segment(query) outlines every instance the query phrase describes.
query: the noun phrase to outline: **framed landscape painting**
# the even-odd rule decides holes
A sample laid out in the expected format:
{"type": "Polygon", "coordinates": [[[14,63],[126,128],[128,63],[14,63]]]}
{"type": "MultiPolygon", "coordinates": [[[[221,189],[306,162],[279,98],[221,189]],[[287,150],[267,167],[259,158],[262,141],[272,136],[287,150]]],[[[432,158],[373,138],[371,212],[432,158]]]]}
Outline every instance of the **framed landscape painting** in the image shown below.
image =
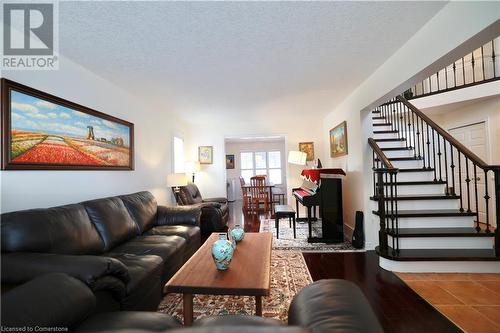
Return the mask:
{"type": "Polygon", "coordinates": [[[2,100],[1,104],[2,122],[2,169],[7,170],[19,169],[30,170],[44,170],[48,169],[65,170],[133,170],[134,166],[133,141],[134,135],[134,125],[128,122],[20,84],[3,78],[1,84],[2,100]]]}
{"type": "Polygon", "coordinates": [[[307,154],[306,161],[313,161],[315,157],[314,156],[314,143],[312,142],[302,142],[300,143],[299,144],[299,151],[303,152],[307,154]]]}
{"type": "Polygon", "coordinates": [[[199,146],[198,150],[199,160],[200,164],[213,164],[213,147],[211,146],[199,146]]]}
{"type": "Polygon", "coordinates": [[[347,128],[347,123],[345,121],[330,130],[330,149],[331,157],[337,157],[349,154],[348,153],[347,128]]]}

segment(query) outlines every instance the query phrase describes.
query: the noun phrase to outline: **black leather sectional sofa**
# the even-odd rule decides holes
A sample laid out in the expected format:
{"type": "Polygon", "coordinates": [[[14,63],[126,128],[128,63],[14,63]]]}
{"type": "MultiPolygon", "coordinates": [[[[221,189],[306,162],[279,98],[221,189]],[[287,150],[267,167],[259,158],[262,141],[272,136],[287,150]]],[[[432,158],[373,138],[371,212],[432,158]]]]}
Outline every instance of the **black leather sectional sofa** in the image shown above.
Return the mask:
{"type": "Polygon", "coordinates": [[[45,209],[34,209],[1,214],[1,271],[2,293],[14,287],[46,274],[55,272],[67,274],[85,283],[96,297],[96,306],[94,310],[98,312],[124,310],[156,310],[162,296],[162,288],[164,284],[200,246],[200,209],[195,207],[188,208],[159,206],[150,192],[140,192],[134,194],[105,198],[45,209]]]}
{"type": "Polygon", "coordinates": [[[118,332],[135,333],[160,332],[183,333],[227,333],[231,332],[248,333],[382,333],[383,331],[376,317],[359,288],[352,283],[344,280],[320,280],[302,289],[294,298],[289,308],[288,322],[284,323],[273,319],[251,316],[230,315],[226,316],[208,317],[195,321],[193,327],[181,329],[181,324],[174,318],[163,313],[130,311],[112,312],[94,314],[95,297],[88,287],[80,281],[61,273],[54,273],[40,276],[4,294],[2,301],[2,327],[6,329],[16,327],[62,328],[78,332],[118,332]]]}

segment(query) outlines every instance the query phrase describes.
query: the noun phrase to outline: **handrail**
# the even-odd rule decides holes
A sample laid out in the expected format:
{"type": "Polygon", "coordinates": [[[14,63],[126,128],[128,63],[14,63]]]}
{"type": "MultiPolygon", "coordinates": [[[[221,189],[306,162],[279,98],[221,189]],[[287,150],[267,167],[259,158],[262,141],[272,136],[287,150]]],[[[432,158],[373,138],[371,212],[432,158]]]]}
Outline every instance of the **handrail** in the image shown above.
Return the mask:
{"type": "Polygon", "coordinates": [[[399,169],[395,168],[386,156],[378,145],[373,138],[368,138],[368,142],[371,147],[377,155],[381,162],[385,165],[388,170],[388,172],[396,173],[399,169]]]}
{"type": "Polygon", "coordinates": [[[485,162],[479,157],[471,151],[447,132],[438,125],[431,119],[417,108],[406,100],[403,96],[397,96],[397,99],[410,109],[422,119],[438,133],[464,155],[476,164],[481,168],[487,170],[498,167],[500,166],[491,166],[485,162]]]}

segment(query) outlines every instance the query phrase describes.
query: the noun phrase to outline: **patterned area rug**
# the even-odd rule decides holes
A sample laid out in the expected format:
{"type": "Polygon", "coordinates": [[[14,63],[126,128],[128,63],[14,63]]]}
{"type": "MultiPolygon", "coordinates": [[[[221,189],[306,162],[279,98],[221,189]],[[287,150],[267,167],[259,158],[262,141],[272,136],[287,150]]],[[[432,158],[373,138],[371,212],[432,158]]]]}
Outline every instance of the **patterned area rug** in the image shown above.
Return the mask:
{"type": "MultiPolygon", "coordinates": [[[[296,293],[304,287],[313,282],[301,253],[296,251],[279,251],[273,250],[271,261],[271,295],[263,298],[263,316],[280,320],[286,322],[290,303],[296,293]]],[[[207,316],[236,314],[251,315],[255,314],[255,297],[239,296],[196,295],[194,298],[194,320],[207,316]]],[[[164,297],[157,311],[175,316],[182,321],[182,295],[178,294],[169,294],[164,297]]]]}
{"type": "MultiPolygon", "coordinates": [[[[280,219],[279,239],[276,238],[275,219],[261,219],[260,228],[260,232],[272,232],[273,236],[273,249],[282,250],[291,250],[311,252],[338,252],[361,251],[365,251],[355,249],[350,242],[345,242],[336,244],[314,243],[307,243],[308,233],[308,226],[307,222],[296,222],[296,238],[293,237],[293,226],[290,228],[288,219],[280,219]]],[[[321,237],[321,219],[312,223],[312,231],[313,237],[321,237]]]]}

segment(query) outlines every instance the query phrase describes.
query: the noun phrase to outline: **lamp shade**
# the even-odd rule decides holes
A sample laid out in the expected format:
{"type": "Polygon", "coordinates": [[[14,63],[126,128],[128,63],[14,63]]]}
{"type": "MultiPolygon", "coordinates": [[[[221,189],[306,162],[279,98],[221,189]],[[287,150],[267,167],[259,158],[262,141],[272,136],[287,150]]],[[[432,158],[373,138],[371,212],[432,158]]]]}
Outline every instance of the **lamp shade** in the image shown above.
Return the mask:
{"type": "Polygon", "coordinates": [[[297,151],[290,151],[288,157],[288,163],[299,165],[305,165],[306,163],[307,154],[303,152],[297,151]]]}
{"type": "Polygon", "coordinates": [[[183,173],[173,173],[168,175],[167,176],[167,186],[174,187],[186,186],[187,184],[187,179],[185,174],[183,173]]]}
{"type": "Polygon", "coordinates": [[[188,173],[194,173],[200,171],[201,167],[199,161],[187,161],[185,165],[185,172],[188,173]]]}

